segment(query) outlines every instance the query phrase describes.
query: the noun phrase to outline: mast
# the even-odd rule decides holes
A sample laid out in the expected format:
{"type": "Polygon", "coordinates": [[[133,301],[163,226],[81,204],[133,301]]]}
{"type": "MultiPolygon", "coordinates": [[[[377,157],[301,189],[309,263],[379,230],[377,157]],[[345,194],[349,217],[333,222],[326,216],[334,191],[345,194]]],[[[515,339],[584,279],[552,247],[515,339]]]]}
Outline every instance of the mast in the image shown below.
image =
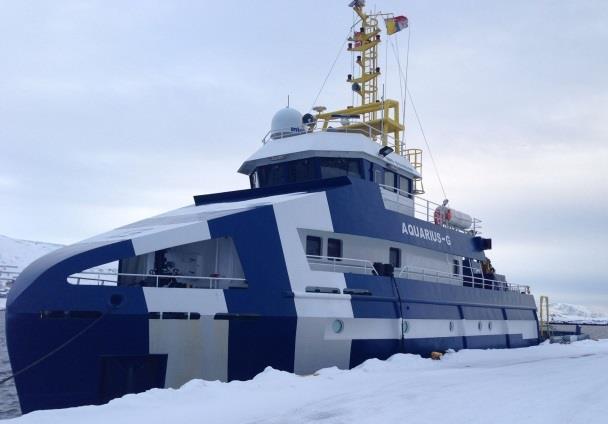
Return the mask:
{"type": "Polygon", "coordinates": [[[343,109],[320,113],[315,117],[317,121],[323,122],[323,129],[327,129],[331,118],[360,119],[359,122],[349,123],[333,130],[345,132],[359,132],[368,136],[374,140],[379,140],[383,146],[389,146],[393,148],[395,153],[403,155],[404,151],[400,141],[400,134],[405,128],[400,122],[399,101],[384,98],[379,95],[378,77],[382,74],[379,65],[379,47],[381,40],[379,20],[384,17],[393,15],[380,13],[367,14],[364,9],[365,4],[364,0],[353,0],[350,5],[360,19],[354,27],[359,27],[350,35],[347,51],[355,53],[355,63],[356,75],[347,75],[347,81],[356,95],[355,104],[343,109]]]}
{"type": "MultiPolygon", "coordinates": [[[[354,52],[356,75],[348,74],[346,79],[355,95],[355,103],[343,109],[326,112],[324,107],[318,107],[312,108],[318,113],[315,117],[313,126],[321,125],[323,130],[360,133],[381,144],[392,148],[396,154],[406,157],[410,161],[417,171],[421,172],[421,149],[406,149],[401,140],[401,132],[406,129],[400,121],[400,104],[397,100],[385,98],[384,93],[380,97],[378,78],[381,74],[381,69],[379,65],[379,47],[382,41],[381,34],[382,30],[379,25],[380,19],[384,19],[387,26],[387,32],[389,36],[408,26],[407,18],[403,16],[396,17],[392,14],[382,13],[365,13],[365,0],[353,0],[349,5],[360,19],[353,27],[353,33],[349,36],[347,51],[354,52]],[[341,119],[341,126],[329,128],[331,119],[341,119]]],[[[423,193],[422,182],[420,178],[415,178],[414,193],[423,193]]]]}

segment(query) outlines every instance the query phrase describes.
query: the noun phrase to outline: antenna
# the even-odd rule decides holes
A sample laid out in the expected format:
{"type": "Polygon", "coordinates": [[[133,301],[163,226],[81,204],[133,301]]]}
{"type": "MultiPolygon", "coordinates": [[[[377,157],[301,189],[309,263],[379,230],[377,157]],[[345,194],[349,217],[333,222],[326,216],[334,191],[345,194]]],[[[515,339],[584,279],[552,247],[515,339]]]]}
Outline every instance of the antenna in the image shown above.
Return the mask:
{"type": "Polygon", "coordinates": [[[287,108],[291,107],[290,106],[290,96],[288,93],[287,98],[287,108]]]}

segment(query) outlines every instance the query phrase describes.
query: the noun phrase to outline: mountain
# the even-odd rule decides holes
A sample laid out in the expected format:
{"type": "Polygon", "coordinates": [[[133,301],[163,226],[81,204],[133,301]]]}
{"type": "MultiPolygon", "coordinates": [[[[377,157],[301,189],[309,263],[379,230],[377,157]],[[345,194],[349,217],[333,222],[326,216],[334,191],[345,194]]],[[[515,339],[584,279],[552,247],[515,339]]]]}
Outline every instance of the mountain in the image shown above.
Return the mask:
{"type": "Polygon", "coordinates": [[[565,303],[550,303],[549,308],[550,320],[555,323],[565,323],[588,324],[608,324],[608,317],[607,315],[592,311],[588,308],[584,306],[565,303]]]}
{"type": "Polygon", "coordinates": [[[63,245],[33,241],[13,239],[4,235],[0,235],[0,266],[5,265],[15,267],[14,271],[19,272],[36,259],[61,247],[63,245]]]}

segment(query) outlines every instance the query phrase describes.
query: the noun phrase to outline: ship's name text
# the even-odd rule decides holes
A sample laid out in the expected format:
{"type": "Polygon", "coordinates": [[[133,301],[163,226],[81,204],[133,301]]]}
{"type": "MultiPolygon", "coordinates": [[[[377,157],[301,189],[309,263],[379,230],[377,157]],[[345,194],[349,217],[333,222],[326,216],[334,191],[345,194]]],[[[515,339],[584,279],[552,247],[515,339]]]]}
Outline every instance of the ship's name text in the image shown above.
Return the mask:
{"type": "Polygon", "coordinates": [[[451,247],[451,240],[449,235],[442,236],[440,232],[434,231],[417,226],[417,225],[402,223],[402,234],[416,237],[430,241],[440,244],[444,243],[451,247]]]}

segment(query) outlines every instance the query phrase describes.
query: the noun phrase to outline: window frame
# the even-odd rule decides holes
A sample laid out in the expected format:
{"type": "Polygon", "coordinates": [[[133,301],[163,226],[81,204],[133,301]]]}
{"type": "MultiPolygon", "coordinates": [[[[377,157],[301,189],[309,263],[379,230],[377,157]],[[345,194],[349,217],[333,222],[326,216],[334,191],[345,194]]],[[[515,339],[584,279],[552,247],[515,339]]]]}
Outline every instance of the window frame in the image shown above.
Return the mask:
{"type": "Polygon", "coordinates": [[[307,235],[306,238],[305,250],[306,256],[311,256],[322,257],[323,249],[323,238],[319,236],[309,235],[307,235]],[[318,241],[318,253],[309,253],[309,242],[313,240],[318,241]]]}
{"type": "Polygon", "coordinates": [[[343,258],[343,242],[341,239],[335,238],[331,238],[331,237],[327,239],[327,242],[326,251],[327,257],[331,260],[335,260],[337,261],[342,260],[338,258],[343,258]],[[332,248],[331,243],[336,242],[339,249],[339,254],[330,254],[330,249],[332,248]]]}

